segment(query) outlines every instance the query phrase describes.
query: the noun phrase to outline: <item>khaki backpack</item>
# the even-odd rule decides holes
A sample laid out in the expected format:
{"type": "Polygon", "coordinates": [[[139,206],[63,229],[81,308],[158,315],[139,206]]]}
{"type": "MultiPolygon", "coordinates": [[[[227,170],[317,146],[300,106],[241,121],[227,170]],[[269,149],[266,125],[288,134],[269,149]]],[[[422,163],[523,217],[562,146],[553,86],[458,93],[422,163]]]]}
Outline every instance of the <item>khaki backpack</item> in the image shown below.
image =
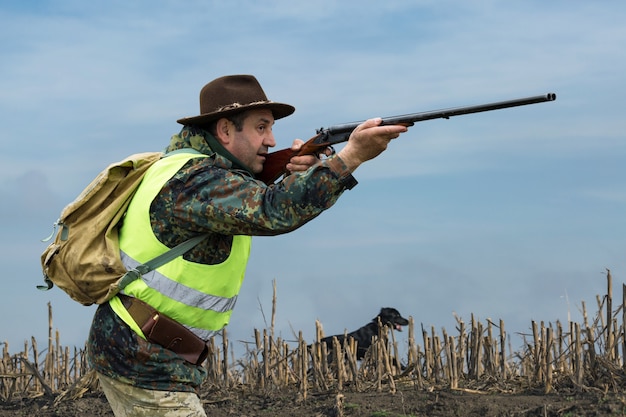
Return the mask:
{"type": "MultiPolygon", "coordinates": [[[[205,235],[194,237],[131,271],[127,271],[120,258],[118,227],[129,204],[145,173],[149,167],[165,155],[160,152],[149,152],[131,155],[119,162],[111,164],[92,181],[75,200],[64,208],[59,219],[55,222],[53,234],[43,241],[51,239],[56,234],[54,241],[50,243],[41,256],[41,261],[45,284],[37,287],[42,290],[48,290],[56,285],[68,294],[73,299],[84,305],[101,304],[107,301],[133,280],[183,254],[204,238],[205,235]]],[[[181,151],[197,153],[189,148],[181,151]]]]}

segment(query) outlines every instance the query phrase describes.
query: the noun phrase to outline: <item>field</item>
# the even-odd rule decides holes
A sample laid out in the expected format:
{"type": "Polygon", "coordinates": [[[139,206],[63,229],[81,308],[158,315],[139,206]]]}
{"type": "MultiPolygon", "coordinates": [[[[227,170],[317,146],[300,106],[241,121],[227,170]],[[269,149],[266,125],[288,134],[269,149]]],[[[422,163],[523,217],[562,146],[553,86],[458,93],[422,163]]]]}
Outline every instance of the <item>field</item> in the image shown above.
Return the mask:
{"type": "MultiPolygon", "coordinates": [[[[365,417],[416,417],[420,416],[439,417],[468,416],[485,417],[508,416],[530,417],[559,416],[625,416],[625,404],[623,396],[612,394],[588,393],[554,393],[550,394],[536,393],[487,393],[481,394],[445,389],[424,390],[402,389],[392,395],[388,392],[354,392],[317,394],[303,401],[291,392],[284,393],[276,392],[263,395],[243,392],[238,390],[225,393],[213,393],[206,400],[205,410],[210,417],[294,417],[358,416],[365,417]]],[[[52,400],[41,397],[28,399],[0,407],[0,417],[11,416],[65,417],[76,416],[114,416],[102,394],[89,393],[79,399],[64,401],[52,406],[52,400]]]]}
{"type": "MultiPolygon", "coordinates": [[[[416,330],[413,322],[409,323],[408,353],[401,357],[392,331],[382,332],[362,361],[355,360],[355,346],[334,344],[334,356],[345,360],[329,360],[324,345],[301,340],[295,347],[273,336],[273,328],[257,331],[253,346],[242,359],[230,357],[228,335],[224,332],[220,345],[214,343],[206,365],[210,375],[200,391],[208,416],[364,416],[375,417],[420,416],[626,416],[626,334],[624,325],[626,316],[626,286],[622,285],[621,300],[614,305],[611,274],[607,270],[607,294],[597,297],[597,312],[589,317],[583,304],[583,323],[531,323],[532,334],[527,337],[521,350],[513,352],[509,345],[504,323],[480,322],[472,318],[468,324],[458,319],[456,334],[437,334],[433,328],[416,330]]],[[[113,416],[92,374],[86,366],[82,349],[62,347],[57,333],[51,336],[42,361],[35,339],[21,352],[11,355],[5,343],[0,372],[0,416],[113,416]]],[[[319,325],[318,338],[323,335],[319,325]]]]}

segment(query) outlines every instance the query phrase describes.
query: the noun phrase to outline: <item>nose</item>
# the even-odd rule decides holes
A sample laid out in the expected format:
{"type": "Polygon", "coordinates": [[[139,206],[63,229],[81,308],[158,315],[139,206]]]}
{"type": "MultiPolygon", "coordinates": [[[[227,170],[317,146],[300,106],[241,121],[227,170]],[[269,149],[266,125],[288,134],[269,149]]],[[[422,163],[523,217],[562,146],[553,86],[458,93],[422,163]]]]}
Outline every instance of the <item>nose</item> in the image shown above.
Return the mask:
{"type": "Polygon", "coordinates": [[[274,135],[272,131],[270,130],[265,137],[264,142],[263,142],[265,146],[270,147],[275,147],[276,145],[276,143],[274,135]]]}

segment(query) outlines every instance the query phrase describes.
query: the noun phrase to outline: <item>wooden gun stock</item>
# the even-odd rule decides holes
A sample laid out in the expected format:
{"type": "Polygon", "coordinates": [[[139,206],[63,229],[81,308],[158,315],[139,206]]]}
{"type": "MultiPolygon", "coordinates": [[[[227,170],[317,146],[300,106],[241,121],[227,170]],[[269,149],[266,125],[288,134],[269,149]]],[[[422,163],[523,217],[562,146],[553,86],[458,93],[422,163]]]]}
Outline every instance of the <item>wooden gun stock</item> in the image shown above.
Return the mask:
{"type": "Polygon", "coordinates": [[[315,142],[322,136],[319,134],[306,141],[298,151],[294,151],[290,148],[284,149],[267,154],[262,173],[257,174],[257,178],[269,185],[275,182],[277,179],[286,174],[286,166],[294,156],[307,155],[317,155],[323,152],[323,151],[332,144],[326,141],[317,143],[315,142]]]}

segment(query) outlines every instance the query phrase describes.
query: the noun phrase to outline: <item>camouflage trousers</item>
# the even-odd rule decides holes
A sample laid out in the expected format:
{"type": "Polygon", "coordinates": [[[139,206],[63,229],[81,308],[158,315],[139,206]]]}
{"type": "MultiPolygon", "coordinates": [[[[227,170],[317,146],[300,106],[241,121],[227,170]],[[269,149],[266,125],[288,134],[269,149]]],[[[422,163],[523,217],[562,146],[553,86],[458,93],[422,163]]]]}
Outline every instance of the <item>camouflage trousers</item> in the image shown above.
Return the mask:
{"type": "Polygon", "coordinates": [[[150,390],[132,386],[98,373],[100,384],[111,407],[116,417],[207,417],[197,393],[192,392],[183,392],[150,390]]]}

